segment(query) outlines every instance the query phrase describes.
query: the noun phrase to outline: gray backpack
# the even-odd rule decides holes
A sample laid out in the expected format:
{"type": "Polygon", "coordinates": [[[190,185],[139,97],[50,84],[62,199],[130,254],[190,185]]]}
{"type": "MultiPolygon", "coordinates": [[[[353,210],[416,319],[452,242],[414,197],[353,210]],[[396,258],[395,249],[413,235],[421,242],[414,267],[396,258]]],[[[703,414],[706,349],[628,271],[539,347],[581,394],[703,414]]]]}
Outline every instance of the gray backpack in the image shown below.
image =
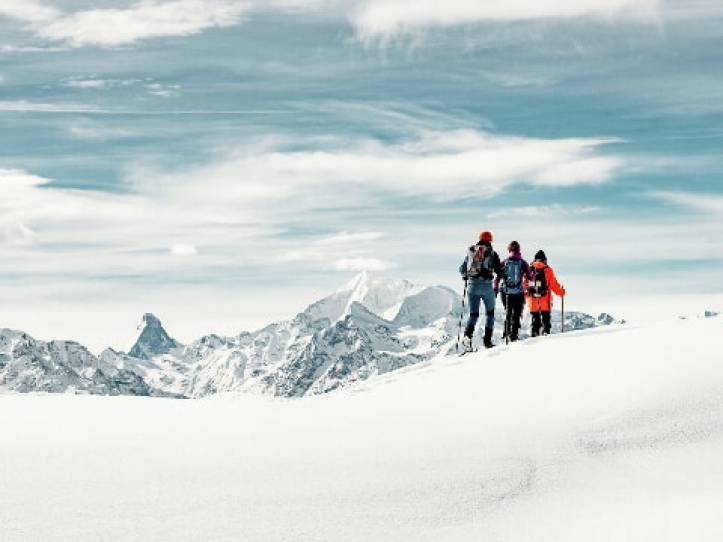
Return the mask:
{"type": "Polygon", "coordinates": [[[491,246],[481,245],[477,244],[469,247],[467,257],[467,274],[469,278],[476,279],[493,279],[493,273],[494,252],[491,246]]]}

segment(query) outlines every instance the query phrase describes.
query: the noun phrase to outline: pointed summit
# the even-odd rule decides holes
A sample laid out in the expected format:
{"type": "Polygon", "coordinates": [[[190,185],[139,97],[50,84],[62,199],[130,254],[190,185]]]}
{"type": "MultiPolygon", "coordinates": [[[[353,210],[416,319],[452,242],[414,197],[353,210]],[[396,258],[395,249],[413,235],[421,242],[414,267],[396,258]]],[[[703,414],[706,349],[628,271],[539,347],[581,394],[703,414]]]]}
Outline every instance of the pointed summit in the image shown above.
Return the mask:
{"type": "Polygon", "coordinates": [[[151,359],[156,356],[167,353],[171,349],[181,346],[179,342],[169,336],[163,327],[159,319],[149,312],[143,315],[143,320],[139,328],[139,334],[135,343],[129,352],[130,356],[142,359],[151,359]]]}
{"type": "Polygon", "coordinates": [[[314,319],[327,318],[333,322],[338,320],[351,313],[351,305],[356,302],[360,304],[373,313],[387,320],[393,320],[403,302],[408,296],[419,292],[423,288],[407,281],[389,278],[378,278],[366,271],[362,271],[331,295],[311,305],[305,312],[314,319]]]}

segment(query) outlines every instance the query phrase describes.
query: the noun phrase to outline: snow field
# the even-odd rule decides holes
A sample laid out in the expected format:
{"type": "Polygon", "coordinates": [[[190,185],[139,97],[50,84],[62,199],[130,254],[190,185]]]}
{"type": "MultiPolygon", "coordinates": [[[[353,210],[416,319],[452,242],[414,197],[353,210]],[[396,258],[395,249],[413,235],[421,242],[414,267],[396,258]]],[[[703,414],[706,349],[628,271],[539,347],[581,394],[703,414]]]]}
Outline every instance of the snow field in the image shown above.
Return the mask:
{"type": "Polygon", "coordinates": [[[331,394],[294,400],[276,400],[240,395],[218,395],[199,400],[184,400],[66,395],[0,395],[3,430],[0,440],[0,540],[9,541],[157,540],[332,541],[461,541],[717,541],[723,539],[723,389],[723,366],[717,343],[723,317],[608,327],[530,340],[458,358],[450,355],[380,376],[331,394]]]}

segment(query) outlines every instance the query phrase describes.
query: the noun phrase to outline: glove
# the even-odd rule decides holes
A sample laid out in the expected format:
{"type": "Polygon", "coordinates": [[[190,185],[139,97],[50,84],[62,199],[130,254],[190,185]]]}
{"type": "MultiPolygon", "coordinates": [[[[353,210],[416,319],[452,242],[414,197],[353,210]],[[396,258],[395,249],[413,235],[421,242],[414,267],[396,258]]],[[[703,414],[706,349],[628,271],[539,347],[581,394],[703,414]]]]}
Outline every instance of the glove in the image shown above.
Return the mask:
{"type": "Polygon", "coordinates": [[[509,288],[514,288],[516,285],[514,280],[512,279],[507,279],[506,283],[509,288]]]}
{"type": "Polygon", "coordinates": [[[462,275],[462,279],[466,282],[468,279],[468,275],[464,274],[466,275],[462,275]]]}
{"type": "Polygon", "coordinates": [[[564,297],[566,294],[566,292],[564,288],[561,291],[561,297],[564,297]]]}

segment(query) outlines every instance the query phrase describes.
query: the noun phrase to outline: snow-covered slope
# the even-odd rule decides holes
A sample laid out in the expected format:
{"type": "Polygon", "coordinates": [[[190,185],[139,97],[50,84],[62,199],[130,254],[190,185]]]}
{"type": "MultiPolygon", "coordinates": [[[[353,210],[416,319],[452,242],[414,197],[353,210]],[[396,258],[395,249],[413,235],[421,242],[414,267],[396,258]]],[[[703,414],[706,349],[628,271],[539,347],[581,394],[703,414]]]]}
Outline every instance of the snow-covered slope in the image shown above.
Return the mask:
{"type": "Polygon", "coordinates": [[[649,325],[615,325],[525,341],[462,357],[440,356],[397,371],[375,376],[337,392],[290,401],[244,394],[225,394],[194,401],[64,395],[0,395],[3,429],[0,441],[0,530],[3,542],[53,541],[226,540],[353,542],[412,540],[430,542],[578,542],[582,541],[717,542],[723,539],[723,366],[719,352],[723,317],[678,319],[649,325]]]}

